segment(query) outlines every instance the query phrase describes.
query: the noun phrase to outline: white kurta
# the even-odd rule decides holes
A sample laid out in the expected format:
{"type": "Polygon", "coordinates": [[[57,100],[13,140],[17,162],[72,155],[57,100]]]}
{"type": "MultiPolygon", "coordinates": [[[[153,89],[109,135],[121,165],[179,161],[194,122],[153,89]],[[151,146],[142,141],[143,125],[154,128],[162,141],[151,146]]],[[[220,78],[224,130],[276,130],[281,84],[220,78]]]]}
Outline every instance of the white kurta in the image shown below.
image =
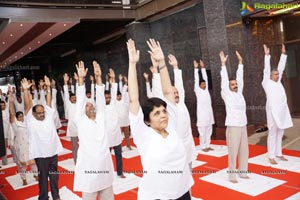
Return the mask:
{"type": "Polygon", "coordinates": [[[86,102],[85,93],[85,85],[81,86],[78,86],[77,93],[77,103],[76,101],[77,109],[76,120],[77,124],[79,143],[77,162],[75,167],[74,186],[74,191],[78,191],[90,193],[96,192],[102,190],[111,186],[113,181],[113,165],[111,156],[109,150],[108,140],[107,136],[107,132],[105,131],[104,116],[105,115],[104,110],[105,103],[104,96],[104,86],[96,86],[96,106],[97,112],[95,121],[88,118],[85,113],[85,106],[86,102]]]}
{"type": "Polygon", "coordinates": [[[177,104],[177,112],[178,112],[176,125],[177,125],[176,129],[177,133],[182,140],[183,140],[187,153],[187,159],[189,163],[195,160],[196,160],[197,156],[196,150],[193,138],[191,126],[191,122],[190,115],[185,103],[185,92],[183,84],[182,73],[182,71],[178,69],[174,69],[174,84],[178,91],[179,97],[179,101],[177,104]]]}
{"type": "Polygon", "coordinates": [[[69,99],[68,85],[64,85],[63,87],[64,91],[64,96],[66,108],[68,115],[69,113],[68,117],[67,132],[67,136],[74,137],[78,136],[77,132],[77,128],[75,120],[77,107],[76,104],[77,103],[71,103],[69,99]]]}
{"type": "Polygon", "coordinates": [[[18,161],[22,162],[26,162],[29,161],[29,145],[27,129],[25,121],[24,122],[18,121],[15,118],[15,122],[12,123],[12,127],[15,134],[14,147],[17,155],[18,161]]]}
{"type": "Polygon", "coordinates": [[[59,115],[57,109],[57,90],[54,88],[52,88],[52,92],[51,96],[52,98],[51,102],[51,106],[55,111],[54,116],[54,120],[56,127],[56,129],[60,129],[58,128],[62,127],[62,125],[60,121],[59,115]]]}
{"type": "Polygon", "coordinates": [[[236,73],[236,79],[238,86],[238,92],[234,92],[229,89],[229,81],[226,66],[222,66],[221,72],[221,95],[225,103],[226,112],[226,116],[225,125],[228,126],[234,126],[241,127],[246,125],[247,123],[246,108],[246,103],[243,94],[243,88],[244,84],[243,79],[243,65],[239,63],[238,68],[238,69],[236,73]]]}
{"type": "Polygon", "coordinates": [[[55,111],[51,108],[47,106],[44,106],[45,114],[45,119],[42,121],[35,118],[32,113],[32,109],[28,112],[25,119],[26,121],[26,126],[28,127],[29,145],[29,159],[51,157],[63,151],[62,145],[56,131],[56,127],[54,121],[54,113],[55,111]]]}
{"type": "Polygon", "coordinates": [[[200,127],[210,126],[215,123],[214,121],[214,117],[212,108],[211,97],[208,88],[208,81],[206,72],[205,68],[202,68],[201,71],[203,79],[205,80],[207,85],[206,88],[207,89],[201,89],[199,86],[199,78],[198,69],[194,69],[194,76],[195,82],[194,87],[194,91],[196,95],[197,101],[197,126],[200,127]]]}
{"type": "MultiPolygon", "coordinates": [[[[170,121],[167,130],[169,134],[166,139],[164,138],[152,129],[144,124],[142,109],[140,108],[137,115],[130,114],[130,123],[132,136],[140,154],[144,173],[139,185],[138,196],[138,200],[168,199],[175,199],[180,197],[187,192],[194,183],[189,169],[184,145],[182,141],[178,136],[174,128],[170,124],[176,123],[170,121]]],[[[169,116],[175,114],[175,110],[169,103],[168,105],[169,120],[176,119],[176,116],[169,116]]]]}
{"type": "Polygon", "coordinates": [[[121,127],[125,127],[129,126],[129,96],[127,90],[128,86],[127,85],[123,86],[122,82],[119,83],[119,88],[121,92],[122,96],[122,98],[119,102],[119,100],[116,101],[116,104],[118,115],[119,126],[121,127]]]}
{"type": "Polygon", "coordinates": [[[287,102],[287,98],[284,87],[283,86],[281,82],[282,75],[285,68],[286,61],[287,59],[287,55],[283,54],[281,54],[280,60],[278,66],[279,75],[279,79],[278,82],[276,82],[270,79],[271,72],[270,59],[271,55],[266,55],[265,58],[265,64],[264,75],[262,83],[262,85],[266,94],[267,98],[266,106],[267,118],[267,122],[269,127],[275,123],[277,127],[281,129],[285,129],[293,126],[292,120],[288,106],[287,102]]]}
{"type": "Polygon", "coordinates": [[[4,110],[2,110],[2,114],[3,126],[4,136],[6,140],[8,138],[9,130],[9,124],[10,126],[9,117],[9,108],[6,104],[6,109],[4,110]]]}
{"type": "Polygon", "coordinates": [[[107,105],[105,105],[105,125],[106,131],[108,135],[109,143],[110,147],[112,147],[120,145],[122,141],[122,136],[120,127],[118,119],[118,113],[116,104],[117,84],[118,83],[113,83],[111,89],[111,100],[109,104],[107,105]]]}

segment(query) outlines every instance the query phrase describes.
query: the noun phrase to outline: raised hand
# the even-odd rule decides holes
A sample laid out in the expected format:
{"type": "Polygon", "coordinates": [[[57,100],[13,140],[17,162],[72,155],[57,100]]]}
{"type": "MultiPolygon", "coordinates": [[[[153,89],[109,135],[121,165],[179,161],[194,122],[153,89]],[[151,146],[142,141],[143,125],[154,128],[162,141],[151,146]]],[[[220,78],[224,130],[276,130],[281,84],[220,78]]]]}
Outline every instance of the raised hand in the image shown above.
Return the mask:
{"type": "Polygon", "coordinates": [[[31,89],[30,88],[32,84],[29,83],[26,78],[23,78],[21,81],[22,88],[25,90],[31,89]]]}
{"type": "Polygon", "coordinates": [[[50,79],[46,76],[44,76],[44,80],[45,84],[47,87],[48,89],[51,85],[50,79]]]}
{"type": "Polygon", "coordinates": [[[132,39],[129,39],[127,43],[126,42],[128,51],[129,58],[129,62],[133,63],[137,63],[139,60],[140,54],[139,50],[136,50],[135,43],[132,39]]]}
{"type": "Polygon", "coordinates": [[[153,56],[154,60],[159,61],[157,62],[164,60],[164,55],[160,45],[158,41],[154,41],[156,40],[150,38],[147,42],[147,44],[150,49],[150,51],[148,51],[152,58],[153,56]]]}
{"type": "Polygon", "coordinates": [[[152,64],[153,67],[157,69],[159,65],[159,62],[155,60],[152,56],[150,56],[152,64]]]}
{"type": "Polygon", "coordinates": [[[200,59],[199,64],[200,62],[200,66],[201,70],[203,68],[205,68],[204,62],[200,59]]]}
{"type": "MultiPolygon", "coordinates": [[[[78,76],[76,72],[74,72],[73,77],[74,78],[77,83],[78,81],[78,76]]],[[[72,80],[72,79],[71,78],[71,80],[72,80]]],[[[72,83],[71,82],[71,84],[72,84],[72,83]]]]}
{"type": "Polygon", "coordinates": [[[149,68],[152,74],[157,73],[158,73],[157,67],[150,66],[150,68],[149,68]]]}
{"type": "Polygon", "coordinates": [[[56,82],[53,78],[51,81],[51,87],[54,88],[55,88],[56,82]]]}
{"type": "Polygon", "coordinates": [[[264,44],[263,46],[265,55],[269,55],[270,53],[270,49],[264,44]]]}
{"type": "Polygon", "coordinates": [[[111,68],[109,68],[109,78],[110,76],[109,82],[112,83],[110,84],[115,83],[115,74],[113,69],[111,68]]]}
{"type": "Polygon", "coordinates": [[[67,73],[64,73],[63,78],[65,84],[67,84],[68,80],[69,82],[69,77],[67,73]]]}
{"type": "Polygon", "coordinates": [[[224,52],[222,50],[219,54],[222,65],[223,66],[225,66],[226,60],[227,62],[228,55],[225,56],[224,52]]]}
{"type": "Polygon", "coordinates": [[[8,89],[8,93],[7,91],[8,97],[9,102],[14,102],[14,97],[11,86],[9,84],[8,89]]]}
{"type": "Polygon", "coordinates": [[[238,51],[235,51],[237,57],[240,65],[241,64],[242,64],[243,59],[242,58],[238,51]]]}
{"type": "Polygon", "coordinates": [[[119,81],[122,81],[123,79],[123,75],[121,74],[119,74],[119,81]]]}
{"type": "Polygon", "coordinates": [[[175,56],[171,54],[168,55],[169,60],[169,64],[173,66],[173,68],[178,68],[178,64],[177,60],[175,56]]]}
{"type": "Polygon", "coordinates": [[[146,81],[148,82],[148,80],[149,74],[145,72],[144,71],[143,75],[146,81]]]}
{"type": "MultiPolygon", "coordinates": [[[[99,64],[95,61],[93,61],[94,73],[95,77],[97,78],[101,78],[101,69],[99,64]]],[[[106,75],[106,78],[108,78],[108,75],[106,75]]]]}
{"type": "Polygon", "coordinates": [[[94,83],[94,76],[92,75],[90,75],[90,79],[91,83],[94,83]]]}
{"type": "Polygon", "coordinates": [[[199,65],[197,61],[195,60],[194,59],[193,64],[195,69],[198,68],[199,65]]]}
{"type": "Polygon", "coordinates": [[[77,72],[78,76],[78,78],[84,79],[85,78],[87,74],[88,68],[86,68],[84,67],[84,63],[83,61],[79,61],[77,65],[76,63],[77,72]]]}
{"type": "Polygon", "coordinates": [[[109,75],[107,74],[106,73],[105,78],[106,82],[109,82],[109,75]]]}
{"type": "Polygon", "coordinates": [[[281,49],[282,54],[286,54],[286,51],[285,46],[286,45],[282,44],[282,51],[281,49]]]}

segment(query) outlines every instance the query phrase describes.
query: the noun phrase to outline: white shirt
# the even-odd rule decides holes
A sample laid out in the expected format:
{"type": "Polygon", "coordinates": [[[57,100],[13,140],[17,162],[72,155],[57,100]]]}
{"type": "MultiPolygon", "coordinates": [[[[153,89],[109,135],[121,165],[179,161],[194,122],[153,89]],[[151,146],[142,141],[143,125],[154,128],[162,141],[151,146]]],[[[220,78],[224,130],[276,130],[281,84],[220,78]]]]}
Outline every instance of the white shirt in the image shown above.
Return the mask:
{"type": "Polygon", "coordinates": [[[129,96],[127,90],[128,86],[127,85],[123,86],[123,84],[120,80],[119,87],[119,89],[122,95],[122,99],[116,101],[116,106],[118,114],[118,119],[120,128],[121,127],[125,127],[129,126],[129,96]]]}
{"type": "Polygon", "coordinates": [[[287,55],[283,54],[281,54],[280,60],[278,66],[279,78],[278,82],[276,82],[270,79],[271,71],[270,60],[271,56],[269,55],[265,55],[265,62],[264,75],[262,83],[262,85],[267,96],[266,109],[271,115],[273,119],[267,116],[267,120],[269,127],[273,121],[275,122],[277,126],[281,129],[285,129],[293,126],[292,120],[288,106],[287,102],[287,98],[284,87],[283,86],[281,82],[283,71],[284,71],[287,58],[287,55]]]}
{"type": "Polygon", "coordinates": [[[9,111],[9,107],[6,103],[5,101],[6,106],[5,110],[2,110],[2,116],[3,126],[4,136],[6,140],[8,137],[10,124],[9,111]]]}
{"type": "Polygon", "coordinates": [[[25,118],[26,124],[28,128],[29,144],[29,159],[51,157],[63,151],[62,145],[56,131],[56,127],[54,121],[54,110],[46,105],[44,106],[45,116],[45,120],[38,120],[34,117],[32,113],[32,109],[30,109],[25,118]]]}
{"type": "Polygon", "coordinates": [[[109,104],[107,105],[105,105],[105,125],[109,140],[109,143],[110,147],[118,146],[122,141],[122,136],[120,127],[118,119],[118,113],[116,105],[116,102],[117,86],[118,88],[117,83],[113,83],[111,89],[111,100],[109,104]]]}
{"type": "Polygon", "coordinates": [[[197,126],[199,127],[210,126],[215,123],[214,121],[214,117],[212,108],[211,97],[208,88],[208,80],[206,72],[206,69],[204,68],[201,69],[202,76],[205,81],[207,85],[205,89],[201,89],[199,86],[199,79],[198,68],[194,69],[194,76],[195,82],[194,87],[194,91],[196,95],[197,101],[197,126]]]}
{"type": "Polygon", "coordinates": [[[77,103],[76,101],[77,109],[76,118],[78,133],[79,140],[79,144],[77,162],[75,167],[74,184],[74,191],[78,191],[90,193],[96,192],[104,189],[112,185],[114,174],[113,165],[111,156],[109,151],[109,147],[107,133],[105,130],[104,117],[105,113],[104,112],[105,103],[104,96],[104,86],[100,86],[96,85],[96,109],[97,111],[95,120],[92,120],[87,117],[85,113],[86,98],[85,97],[85,85],[81,86],[78,86],[77,93],[77,103]]]}
{"type": "Polygon", "coordinates": [[[137,115],[130,114],[130,123],[132,136],[140,154],[144,173],[139,185],[138,196],[138,200],[169,199],[177,199],[187,192],[194,183],[189,169],[184,144],[177,134],[177,133],[171,125],[176,121],[170,122],[176,119],[176,108],[169,103],[167,107],[169,115],[169,122],[167,130],[169,134],[166,139],[164,138],[150,127],[146,126],[143,120],[144,116],[141,107],[137,115]]]}
{"type": "Polygon", "coordinates": [[[177,111],[178,113],[176,126],[177,124],[176,130],[180,138],[182,139],[187,152],[187,159],[189,163],[196,159],[197,155],[194,142],[191,128],[191,124],[190,115],[185,103],[185,91],[183,86],[182,71],[179,69],[174,69],[174,84],[178,91],[179,97],[179,101],[177,104],[177,111]]]}
{"type": "Polygon", "coordinates": [[[228,126],[233,126],[242,127],[246,125],[247,124],[246,107],[246,103],[242,93],[243,93],[243,65],[239,63],[238,68],[238,69],[236,73],[236,79],[238,86],[238,91],[236,92],[231,91],[229,87],[229,81],[226,66],[222,66],[221,72],[221,95],[225,103],[226,112],[226,116],[225,125],[228,126]]]}
{"type": "Polygon", "coordinates": [[[75,122],[76,112],[77,108],[76,103],[71,103],[71,101],[69,99],[68,85],[64,85],[63,87],[64,91],[64,96],[66,108],[68,115],[67,135],[67,136],[74,137],[78,136],[77,131],[76,123],[75,122]]]}

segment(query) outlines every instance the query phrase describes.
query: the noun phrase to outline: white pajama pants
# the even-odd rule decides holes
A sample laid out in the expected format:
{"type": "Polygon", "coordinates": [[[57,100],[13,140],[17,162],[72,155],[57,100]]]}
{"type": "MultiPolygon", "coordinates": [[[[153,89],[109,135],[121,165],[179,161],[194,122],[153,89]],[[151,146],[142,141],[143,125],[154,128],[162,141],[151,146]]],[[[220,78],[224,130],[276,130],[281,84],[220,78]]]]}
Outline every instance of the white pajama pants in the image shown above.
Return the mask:
{"type": "Polygon", "coordinates": [[[209,148],[210,146],[212,131],[212,125],[208,126],[206,126],[198,127],[198,129],[200,140],[200,148],[202,149],[209,148]]]}
{"type": "Polygon", "coordinates": [[[109,187],[97,192],[91,193],[82,192],[82,199],[85,200],[95,200],[98,193],[98,200],[114,200],[114,195],[113,190],[111,185],[110,187],[109,187]]]}

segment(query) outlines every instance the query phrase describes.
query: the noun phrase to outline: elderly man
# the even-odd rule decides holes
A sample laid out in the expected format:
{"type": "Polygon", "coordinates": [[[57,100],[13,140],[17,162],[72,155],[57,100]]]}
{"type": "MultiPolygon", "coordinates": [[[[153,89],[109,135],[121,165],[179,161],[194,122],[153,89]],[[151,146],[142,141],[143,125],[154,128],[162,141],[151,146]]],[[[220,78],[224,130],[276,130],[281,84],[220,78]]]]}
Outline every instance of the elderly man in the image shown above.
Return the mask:
{"type": "Polygon", "coordinates": [[[225,125],[227,126],[226,131],[226,140],[228,148],[228,164],[229,172],[228,170],[229,178],[230,182],[237,183],[236,174],[239,174],[240,178],[250,178],[247,176],[248,164],[248,155],[249,157],[247,129],[246,103],[243,94],[243,88],[244,84],[243,79],[243,67],[242,58],[236,50],[236,54],[239,62],[238,69],[236,73],[236,79],[229,79],[225,63],[226,63],[228,56],[225,56],[222,50],[219,55],[222,64],[221,69],[221,95],[225,103],[226,113],[226,118],[225,125]],[[236,158],[238,155],[238,164],[239,168],[236,173],[236,158]]]}
{"type": "Polygon", "coordinates": [[[101,70],[99,64],[94,61],[93,63],[96,82],[96,105],[86,101],[84,80],[88,70],[84,68],[84,64],[81,60],[77,65],[78,83],[78,87],[76,95],[76,104],[77,108],[75,120],[76,119],[79,143],[77,162],[75,167],[74,186],[74,191],[81,191],[83,200],[95,200],[98,193],[98,199],[105,200],[113,200],[114,196],[112,188],[113,176],[113,164],[109,149],[108,134],[105,130],[105,111],[104,88],[101,79],[101,70]]]}
{"type": "Polygon", "coordinates": [[[31,85],[25,77],[21,82],[24,92],[25,111],[26,119],[25,119],[28,130],[29,148],[29,159],[35,159],[39,174],[38,173],[39,187],[39,195],[38,199],[43,200],[48,199],[48,176],[50,180],[50,185],[52,197],[53,200],[58,200],[60,199],[58,187],[58,181],[59,175],[57,172],[58,157],[58,153],[62,152],[63,148],[56,131],[56,126],[54,121],[55,117],[55,110],[51,108],[51,91],[50,82],[49,78],[45,76],[44,79],[46,87],[46,105],[37,104],[33,107],[29,91],[31,85]]]}
{"type": "Polygon", "coordinates": [[[282,45],[282,52],[278,66],[278,68],[271,71],[270,60],[270,51],[268,47],[264,44],[265,60],[264,74],[263,78],[262,85],[266,94],[267,100],[266,104],[267,122],[269,131],[267,143],[269,160],[271,164],[277,164],[275,156],[283,161],[288,161],[282,154],[282,138],[284,133],[284,129],[294,126],[293,125],[291,117],[287,103],[287,97],[283,86],[281,82],[282,75],[285,68],[287,57],[285,47],[286,46],[282,45]]]}

